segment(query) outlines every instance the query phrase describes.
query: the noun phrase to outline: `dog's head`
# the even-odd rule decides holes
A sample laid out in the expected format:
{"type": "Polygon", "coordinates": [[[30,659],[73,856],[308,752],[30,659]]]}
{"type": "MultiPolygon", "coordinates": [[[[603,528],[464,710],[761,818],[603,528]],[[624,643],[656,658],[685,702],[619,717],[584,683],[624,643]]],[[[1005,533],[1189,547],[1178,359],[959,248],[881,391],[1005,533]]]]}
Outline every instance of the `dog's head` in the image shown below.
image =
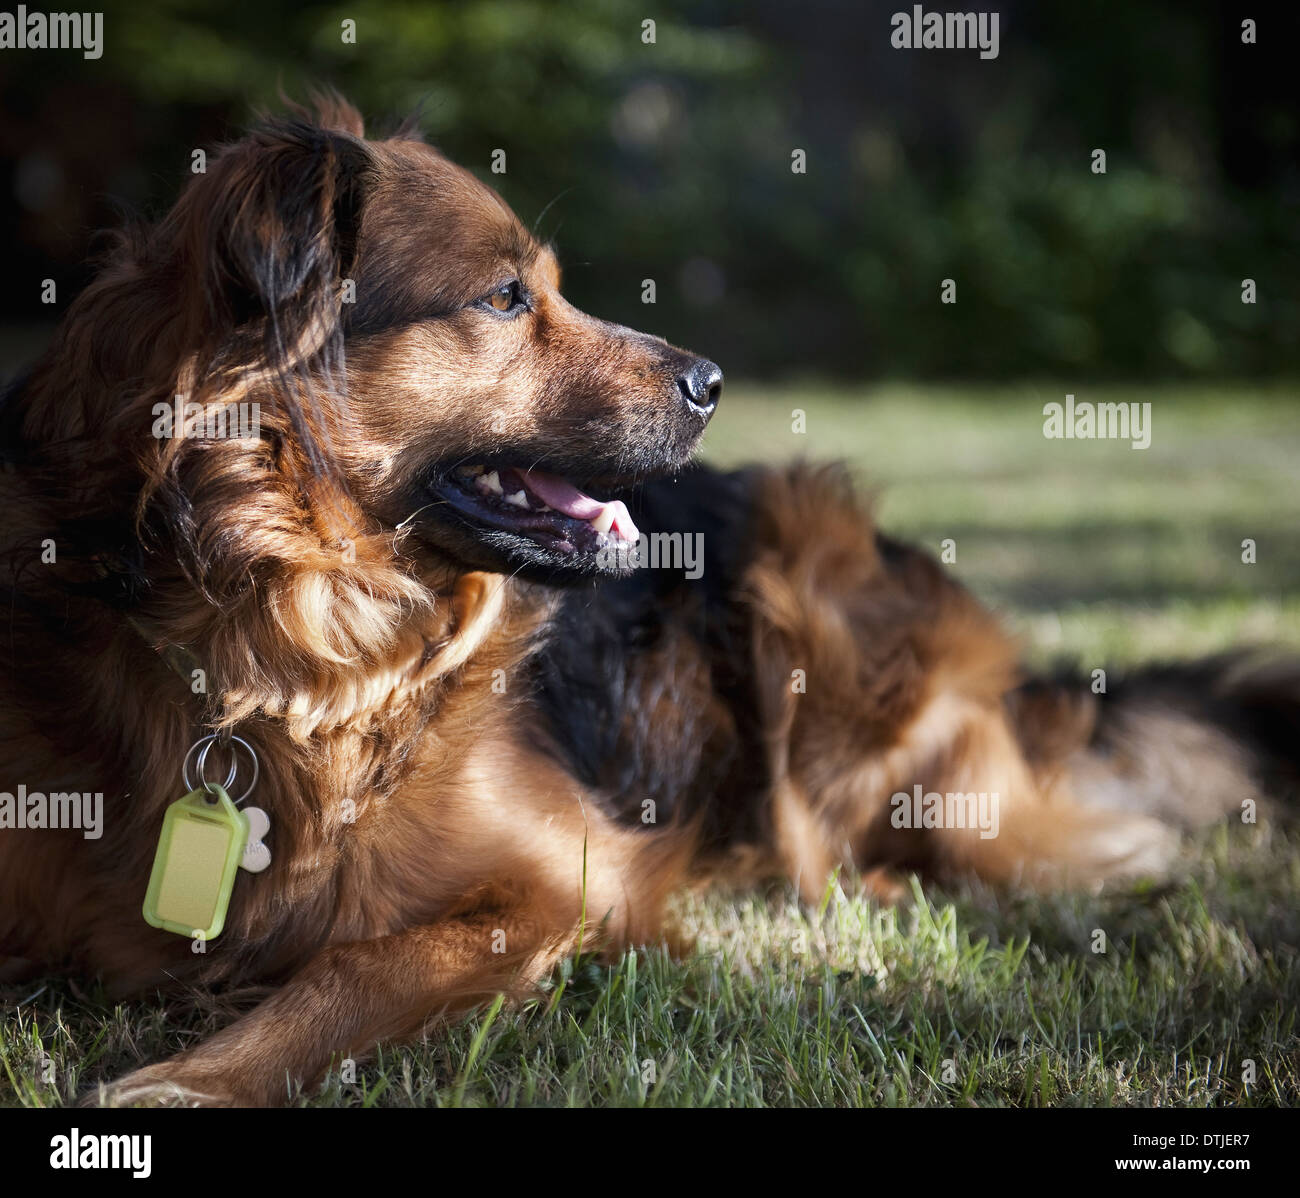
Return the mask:
{"type": "Polygon", "coordinates": [[[401,531],[394,543],[468,567],[559,581],[618,569],[619,549],[638,537],[620,494],[640,480],[685,465],[716,405],[723,381],[718,366],[656,338],[585,315],[562,298],[556,253],[537,241],[493,189],[410,135],[366,142],[356,113],[336,104],[323,120],[272,123],[226,152],[188,191],[170,220],[192,260],[187,276],[203,291],[211,363],[225,390],[207,398],[228,402],[233,371],[239,400],[258,402],[286,465],[335,474],[369,526],[401,531]]]}
{"type": "Polygon", "coordinates": [[[644,477],[680,468],[688,459],[717,403],[723,380],[719,367],[657,338],[587,316],[562,298],[556,254],[534,239],[500,198],[466,171],[419,142],[397,139],[368,147],[370,163],[356,245],[356,303],[344,312],[349,400],[362,434],[348,452],[349,475],[363,504],[386,521],[403,522],[462,562],[488,568],[542,573],[552,578],[598,570],[617,556],[601,552],[636,540],[637,532],[617,494],[644,477]]]}

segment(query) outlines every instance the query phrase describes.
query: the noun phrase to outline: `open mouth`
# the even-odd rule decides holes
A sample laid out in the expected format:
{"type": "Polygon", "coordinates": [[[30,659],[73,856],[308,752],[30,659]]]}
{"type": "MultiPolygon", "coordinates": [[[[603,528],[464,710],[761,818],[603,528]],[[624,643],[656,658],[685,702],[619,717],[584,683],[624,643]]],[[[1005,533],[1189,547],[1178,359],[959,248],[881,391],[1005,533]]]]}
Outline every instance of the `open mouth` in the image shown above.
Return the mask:
{"type": "Polygon", "coordinates": [[[582,554],[626,548],[636,543],[640,534],[621,500],[602,501],[589,495],[559,476],[535,469],[477,464],[457,466],[434,489],[439,496],[463,515],[488,526],[531,539],[548,550],[563,554],[582,554]]]}

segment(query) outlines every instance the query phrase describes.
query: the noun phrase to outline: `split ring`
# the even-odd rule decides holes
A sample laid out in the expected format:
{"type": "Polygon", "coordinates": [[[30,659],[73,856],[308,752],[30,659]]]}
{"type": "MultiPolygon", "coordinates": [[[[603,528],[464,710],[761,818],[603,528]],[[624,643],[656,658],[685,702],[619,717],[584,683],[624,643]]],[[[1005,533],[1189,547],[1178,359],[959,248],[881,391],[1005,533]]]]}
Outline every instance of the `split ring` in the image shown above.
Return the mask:
{"type": "MultiPolygon", "coordinates": [[[[198,788],[190,778],[190,761],[196,750],[200,750],[196,765],[200,785],[210,792],[213,785],[203,774],[208,753],[213,743],[222,737],[219,733],[212,733],[200,738],[188,750],[182,766],[182,775],[187,794],[198,788]]],[[[233,801],[237,807],[248,798],[257,782],[260,769],[258,758],[251,745],[241,737],[231,735],[228,741],[243,747],[252,762],[252,776],[247,788],[233,801]]],[[[232,755],[231,767],[222,788],[228,791],[235,780],[238,772],[238,752],[232,755]]]]}

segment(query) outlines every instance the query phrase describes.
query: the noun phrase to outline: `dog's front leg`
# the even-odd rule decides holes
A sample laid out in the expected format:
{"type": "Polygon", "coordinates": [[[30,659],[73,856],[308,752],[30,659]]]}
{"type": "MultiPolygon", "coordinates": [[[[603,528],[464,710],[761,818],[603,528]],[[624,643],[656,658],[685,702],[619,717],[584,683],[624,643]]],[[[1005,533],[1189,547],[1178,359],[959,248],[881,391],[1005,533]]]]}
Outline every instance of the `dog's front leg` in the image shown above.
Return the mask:
{"type": "Polygon", "coordinates": [[[193,1049],[133,1073],[89,1096],[89,1100],[114,1105],[171,1102],[200,1105],[254,1106],[279,1105],[291,1100],[297,1087],[319,1082],[333,1059],[363,1054],[378,1041],[414,1037],[432,1017],[469,1009],[501,991],[524,992],[545,978],[558,960],[573,949],[578,933],[517,914],[490,914],[452,920],[372,940],[327,947],[271,997],[243,1017],[193,1049]]]}

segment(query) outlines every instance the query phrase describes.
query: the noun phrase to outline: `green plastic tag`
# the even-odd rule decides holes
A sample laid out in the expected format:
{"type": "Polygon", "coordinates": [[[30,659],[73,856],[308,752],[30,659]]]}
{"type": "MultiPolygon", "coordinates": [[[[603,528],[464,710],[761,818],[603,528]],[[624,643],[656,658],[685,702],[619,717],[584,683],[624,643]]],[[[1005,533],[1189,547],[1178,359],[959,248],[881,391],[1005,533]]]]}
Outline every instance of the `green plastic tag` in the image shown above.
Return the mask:
{"type": "Polygon", "coordinates": [[[189,938],[211,941],[222,931],[234,882],[248,833],[248,823],[222,786],[214,783],[194,790],[167,807],[143,910],[144,919],[150,924],[189,938]]]}

